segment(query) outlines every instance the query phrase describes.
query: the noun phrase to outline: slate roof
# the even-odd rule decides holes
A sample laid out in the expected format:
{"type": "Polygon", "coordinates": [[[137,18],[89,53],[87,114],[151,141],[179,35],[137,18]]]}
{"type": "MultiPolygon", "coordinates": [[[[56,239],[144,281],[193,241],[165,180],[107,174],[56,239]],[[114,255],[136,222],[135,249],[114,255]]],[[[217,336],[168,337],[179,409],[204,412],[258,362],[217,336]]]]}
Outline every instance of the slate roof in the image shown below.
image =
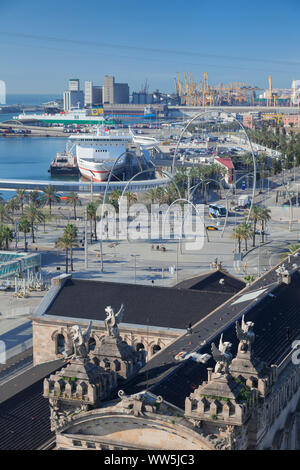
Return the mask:
{"type": "Polygon", "coordinates": [[[294,340],[300,337],[300,275],[297,271],[293,276],[293,282],[289,285],[282,284],[278,286],[276,273],[272,270],[246,291],[251,292],[265,287],[266,291],[255,299],[236,304],[230,302],[216,310],[213,314],[205,318],[193,327],[192,335],[186,334],[180,337],[168,347],[155,355],[123,389],[128,395],[147,389],[179,407],[184,408],[185,398],[207,378],[207,367],[214,367],[215,363],[211,358],[205,365],[194,362],[192,359],[182,362],[175,361],[174,356],[181,351],[207,353],[211,353],[211,342],[218,344],[221,331],[224,335],[224,340],[229,341],[233,344],[232,353],[236,354],[238,343],[235,331],[235,321],[245,314],[246,321],[254,321],[256,338],[253,348],[254,354],[269,365],[279,364],[291,349],[291,345],[294,340]]]}
{"type": "Polygon", "coordinates": [[[46,312],[46,315],[52,315],[83,319],[100,320],[105,321],[105,307],[111,305],[116,312],[120,307],[121,301],[124,305],[125,309],[124,323],[180,329],[185,329],[190,321],[193,325],[198,321],[227,300],[244,287],[244,283],[220,272],[215,272],[203,277],[190,279],[174,287],[159,287],[109,282],[105,282],[77,279],[68,279],[46,312]],[[224,284],[219,284],[220,277],[224,279],[224,284]]]}
{"type": "Polygon", "coordinates": [[[36,450],[55,435],[50,430],[50,414],[49,401],[42,396],[44,378],[59,369],[65,362],[58,360],[33,367],[14,378],[8,381],[0,387],[0,450],[36,450]]]}

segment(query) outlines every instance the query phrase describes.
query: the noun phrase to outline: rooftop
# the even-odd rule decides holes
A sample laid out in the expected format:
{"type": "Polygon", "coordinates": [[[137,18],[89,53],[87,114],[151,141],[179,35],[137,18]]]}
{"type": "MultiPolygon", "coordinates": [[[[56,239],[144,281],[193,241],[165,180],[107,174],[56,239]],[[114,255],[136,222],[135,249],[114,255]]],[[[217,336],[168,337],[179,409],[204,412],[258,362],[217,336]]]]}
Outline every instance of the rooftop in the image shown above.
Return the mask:
{"type": "Polygon", "coordinates": [[[63,361],[58,360],[52,362],[39,365],[31,368],[4,383],[0,388],[0,449],[3,450],[34,450],[39,448],[55,435],[50,430],[50,415],[49,402],[43,396],[43,382],[44,378],[57,370],[63,365],[63,361]]]}
{"type": "Polygon", "coordinates": [[[179,329],[185,329],[189,322],[195,323],[227,300],[244,287],[244,283],[221,271],[217,271],[185,281],[174,287],[161,287],[109,282],[103,282],[68,278],[45,314],[65,317],[105,321],[105,307],[110,305],[117,311],[123,302],[125,309],[125,323],[179,329]]]}
{"type": "MultiPolygon", "coordinates": [[[[183,409],[185,398],[207,378],[207,367],[214,367],[215,363],[212,358],[204,365],[189,359],[183,362],[178,362],[174,358],[179,351],[206,353],[211,353],[211,342],[219,343],[220,333],[224,332],[224,340],[232,343],[232,354],[236,353],[238,343],[235,331],[235,321],[240,319],[244,313],[246,321],[253,321],[256,338],[253,346],[254,354],[268,365],[278,365],[291,350],[291,345],[294,340],[300,337],[300,275],[298,271],[293,274],[291,285],[278,284],[276,274],[273,269],[260,278],[253,284],[235,297],[234,301],[230,301],[216,309],[213,313],[202,319],[194,326],[192,334],[185,334],[181,336],[168,347],[156,354],[123,389],[128,394],[133,394],[148,388],[152,393],[163,396],[167,401],[183,409]]],[[[291,263],[286,263],[286,267],[291,267],[291,263]]]]}

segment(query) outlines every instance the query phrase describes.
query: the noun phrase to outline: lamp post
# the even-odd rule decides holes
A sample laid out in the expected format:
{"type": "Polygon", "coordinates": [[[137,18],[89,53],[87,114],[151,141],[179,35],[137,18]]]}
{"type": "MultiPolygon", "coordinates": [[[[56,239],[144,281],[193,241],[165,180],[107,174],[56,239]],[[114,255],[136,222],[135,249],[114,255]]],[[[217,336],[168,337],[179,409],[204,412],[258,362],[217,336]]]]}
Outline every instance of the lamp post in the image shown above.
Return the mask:
{"type": "Polygon", "coordinates": [[[136,284],[136,258],[140,256],[139,254],[131,254],[131,257],[135,258],[134,259],[134,284],[136,284]]]}

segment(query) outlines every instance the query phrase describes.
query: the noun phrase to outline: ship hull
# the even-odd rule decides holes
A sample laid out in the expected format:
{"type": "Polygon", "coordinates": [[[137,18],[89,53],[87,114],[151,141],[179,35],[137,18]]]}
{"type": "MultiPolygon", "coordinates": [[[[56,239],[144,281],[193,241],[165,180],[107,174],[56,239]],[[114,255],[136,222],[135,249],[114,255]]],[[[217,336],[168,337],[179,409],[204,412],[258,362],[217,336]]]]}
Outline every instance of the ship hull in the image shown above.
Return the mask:
{"type": "MultiPolygon", "coordinates": [[[[109,176],[111,170],[114,165],[102,162],[89,161],[82,159],[78,159],[78,167],[81,175],[85,178],[89,180],[93,179],[93,182],[102,182],[107,180],[109,176]]],[[[120,164],[115,166],[113,173],[116,175],[122,173],[125,169],[125,161],[120,164]]]]}

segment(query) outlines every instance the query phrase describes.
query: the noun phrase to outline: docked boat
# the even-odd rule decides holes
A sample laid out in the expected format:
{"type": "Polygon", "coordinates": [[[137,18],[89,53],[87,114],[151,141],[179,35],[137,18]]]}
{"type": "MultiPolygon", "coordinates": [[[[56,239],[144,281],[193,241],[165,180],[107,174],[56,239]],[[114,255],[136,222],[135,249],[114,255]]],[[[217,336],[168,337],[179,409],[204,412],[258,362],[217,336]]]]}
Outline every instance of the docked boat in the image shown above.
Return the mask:
{"type": "Polygon", "coordinates": [[[71,144],[70,152],[75,146],[75,153],[77,160],[80,173],[84,178],[97,182],[106,181],[113,166],[114,166],[114,175],[122,174],[125,170],[126,164],[127,152],[129,145],[133,143],[133,135],[121,133],[113,134],[110,131],[102,129],[95,134],[76,135],[68,137],[71,144]],[[120,155],[120,160],[114,165],[115,162],[120,155]]]}
{"type": "Polygon", "coordinates": [[[24,123],[36,123],[53,124],[68,125],[72,124],[87,125],[105,125],[116,124],[117,121],[113,119],[106,119],[103,114],[103,110],[96,108],[89,109],[74,109],[70,111],[63,111],[59,113],[29,114],[23,113],[13,117],[13,119],[20,121],[24,123]]]}
{"type": "Polygon", "coordinates": [[[54,159],[51,163],[48,171],[50,172],[51,176],[58,175],[71,176],[75,176],[79,175],[79,169],[77,163],[77,157],[70,152],[66,150],[65,151],[57,153],[54,159]]]}

